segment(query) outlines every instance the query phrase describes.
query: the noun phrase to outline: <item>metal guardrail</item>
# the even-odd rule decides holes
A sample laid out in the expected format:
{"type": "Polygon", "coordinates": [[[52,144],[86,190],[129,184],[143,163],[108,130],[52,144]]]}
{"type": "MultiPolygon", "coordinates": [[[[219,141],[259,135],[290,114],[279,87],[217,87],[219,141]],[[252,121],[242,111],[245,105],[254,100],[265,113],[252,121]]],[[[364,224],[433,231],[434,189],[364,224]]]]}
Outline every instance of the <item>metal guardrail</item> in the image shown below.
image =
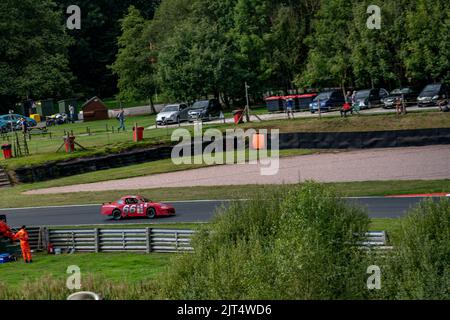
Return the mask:
{"type": "Polygon", "coordinates": [[[55,248],[67,251],[86,252],[140,252],[144,253],[157,252],[188,252],[194,249],[190,246],[192,235],[196,232],[192,230],[164,229],[150,228],[145,228],[121,229],[105,228],[83,229],[54,229],[46,230],[47,236],[47,242],[51,244],[55,248]]]}
{"type": "MultiPolygon", "coordinates": [[[[142,228],[115,228],[63,229],[40,227],[31,227],[26,229],[28,230],[31,250],[46,250],[50,243],[54,249],[59,249],[64,252],[126,252],[149,253],[153,252],[158,253],[191,252],[194,250],[191,244],[192,237],[196,231],[183,229],[161,229],[148,227],[142,228]]],[[[366,249],[391,249],[392,247],[387,246],[388,238],[385,231],[371,231],[366,234],[366,240],[361,243],[361,248],[366,249]]]]}

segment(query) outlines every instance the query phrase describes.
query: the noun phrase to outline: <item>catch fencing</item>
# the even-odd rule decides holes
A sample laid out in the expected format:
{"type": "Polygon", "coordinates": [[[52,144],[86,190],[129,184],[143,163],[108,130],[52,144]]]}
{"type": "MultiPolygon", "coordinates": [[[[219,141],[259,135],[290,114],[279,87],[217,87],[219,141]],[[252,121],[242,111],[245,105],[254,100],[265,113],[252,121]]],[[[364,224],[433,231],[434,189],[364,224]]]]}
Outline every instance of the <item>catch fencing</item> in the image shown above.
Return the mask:
{"type": "MultiPolygon", "coordinates": [[[[191,244],[192,238],[196,231],[183,229],[166,229],[146,227],[142,228],[85,228],[71,229],[39,227],[27,228],[30,238],[30,246],[34,251],[47,250],[49,245],[64,252],[96,252],[94,253],[106,252],[167,253],[184,252],[191,252],[194,250],[191,244]]],[[[383,231],[372,231],[367,233],[365,241],[361,243],[361,247],[365,249],[391,249],[387,245],[388,241],[387,234],[383,231]]]]}

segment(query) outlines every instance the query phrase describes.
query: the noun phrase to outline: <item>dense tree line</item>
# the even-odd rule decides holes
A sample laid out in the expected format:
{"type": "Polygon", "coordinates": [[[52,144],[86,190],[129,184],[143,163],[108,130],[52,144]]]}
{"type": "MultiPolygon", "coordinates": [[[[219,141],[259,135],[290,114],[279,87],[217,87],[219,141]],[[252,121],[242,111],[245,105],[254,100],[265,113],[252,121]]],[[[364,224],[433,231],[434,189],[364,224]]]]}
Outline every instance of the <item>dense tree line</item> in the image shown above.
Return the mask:
{"type": "Polygon", "coordinates": [[[68,54],[67,49],[72,40],[65,33],[61,22],[63,18],[62,13],[57,10],[55,4],[48,0],[37,1],[33,0],[5,0],[0,2],[0,111],[5,111],[14,106],[16,101],[30,97],[39,97],[49,95],[62,95],[66,93],[73,79],[72,74],[69,69],[68,54]]]}
{"type": "Polygon", "coordinates": [[[54,0],[24,1],[5,0],[0,3],[0,106],[2,113],[17,102],[29,97],[33,99],[99,96],[110,97],[119,92],[122,99],[151,99],[156,90],[174,99],[192,100],[212,93],[228,105],[240,104],[244,95],[244,83],[249,82],[251,94],[256,98],[268,90],[287,90],[302,88],[385,86],[389,88],[413,84],[419,87],[429,82],[450,80],[450,3],[446,0],[380,0],[377,4],[381,9],[381,29],[370,30],[365,26],[369,15],[366,10],[372,1],[362,0],[221,0],[54,0]],[[82,30],[68,30],[65,26],[67,5],[80,5],[82,16],[82,30]]]}
{"type": "Polygon", "coordinates": [[[119,20],[123,17],[130,5],[135,5],[146,19],[151,19],[160,0],[37,0],[3,0],[0,4],[0,91],[0,113],[7,111],[16,103],[28,98],[34,99],[80,97],[90,97],[95,94],[104,97],[109,97],[117,93],[117,79],[108,66],[114,62],[118,50],[117,39],[121,32],[119,20]],[[78,5],[81,10],[81,30],[67,30],[66,25],[66,10],[69,5],[78,5]]]}
{"type": "Polygon", "coordinates": [[[152,90],[157,86],[175,99],[191,100],[212,93],[228,105],[243,98],[245,81],[251,85],[250,91],[255,97],[268,90],[282,90],[331,87],[352,88],[383,86],[390,88],[406,85],[422,86],[428,82],[450,81],[450,41],[450,3],[446,0],[380,0],[377,4],[381,9],[381,29],[369,29],[366,24],[371,15],[367,10],[373,1],[347,0],[331,0],[323,1],[301,0],[296,1],[286,0],[163,0],[156,12],[155,19],[146,21],[144,30],[132,36],[130,30],[142,29],[143,21],[138,10],[130,9],[127,17],[122,20],[122,35],[119,42],[120,51],[113,69],[119,78],[119,88],[124,94],[149,95],[148,91],[139,86],[143,83],[151,83],[152,90]],[[132,58],[143,65],[130,67],[123,62],[132,58]],[[137,23],[133,26],[129,23],[133,20],[137,23]]]}

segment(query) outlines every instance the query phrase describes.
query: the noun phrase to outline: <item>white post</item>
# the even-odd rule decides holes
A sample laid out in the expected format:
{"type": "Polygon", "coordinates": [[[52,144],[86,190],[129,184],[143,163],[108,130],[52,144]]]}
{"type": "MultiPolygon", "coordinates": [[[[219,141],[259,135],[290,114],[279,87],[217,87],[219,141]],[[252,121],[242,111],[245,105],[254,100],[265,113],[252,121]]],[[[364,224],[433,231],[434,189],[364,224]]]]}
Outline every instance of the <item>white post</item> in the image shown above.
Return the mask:
{"type": "Polygon", "coordinates": [[[248,90],[249,86],[248,86],[247,82],[245,82],[245,86],[246,100],[246,110],[245,108],[246,121],[248,122],[250,121],[249,116],[249,101],[248,90]]]}

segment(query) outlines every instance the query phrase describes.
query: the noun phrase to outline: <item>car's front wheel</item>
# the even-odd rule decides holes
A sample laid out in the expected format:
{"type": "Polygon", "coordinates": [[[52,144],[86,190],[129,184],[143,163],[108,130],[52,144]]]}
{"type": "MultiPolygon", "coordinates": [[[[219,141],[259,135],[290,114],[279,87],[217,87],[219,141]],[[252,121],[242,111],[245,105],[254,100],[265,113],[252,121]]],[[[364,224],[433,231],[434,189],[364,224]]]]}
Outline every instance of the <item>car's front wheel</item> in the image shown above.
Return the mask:
{"type": "Polygon", "coordinates": [[[154,219],[156,216],[156,210],[153,208],[149,208],[147,211],[147,218],[152,219],[154,219]]]}
{"type": "Polygon", "coordinates": [[[120,210],[116,209],[117,210],[114,210],[112,214],[113,220],[117,220],[116,221],[121,219],[122,217],[120,210]]]}

